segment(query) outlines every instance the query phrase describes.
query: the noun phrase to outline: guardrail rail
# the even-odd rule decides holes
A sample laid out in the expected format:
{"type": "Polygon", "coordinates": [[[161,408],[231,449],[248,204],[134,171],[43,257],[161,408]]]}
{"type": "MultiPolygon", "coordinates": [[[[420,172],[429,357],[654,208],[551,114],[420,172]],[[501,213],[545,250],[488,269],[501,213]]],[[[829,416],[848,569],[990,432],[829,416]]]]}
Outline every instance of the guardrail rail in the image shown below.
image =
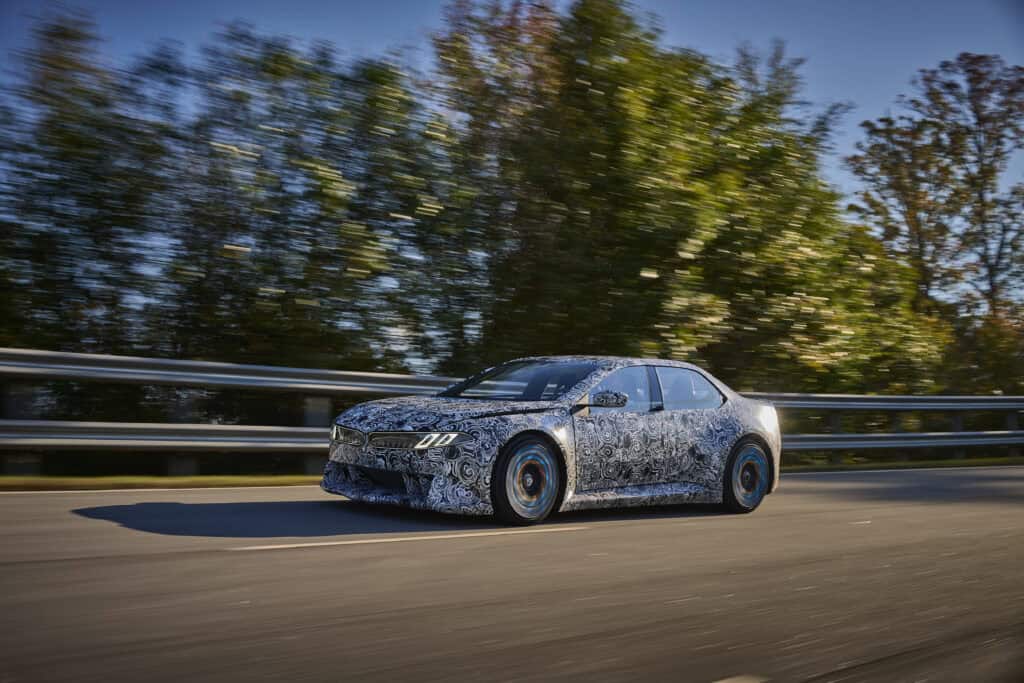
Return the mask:
{"type": "MultiPolygon", "coordinates": [[[[745,394],[772,401],[779,408],[828,412],[831,433],[784,435],[785,451],[828,451],[985,446],[1015,446],[1024,444],[1024,431],[1018,429],[1018,415],[1024,408],[1024,396],[898,396],[768,393],[745,394]],[[876,411],[880,412],[933,411],[953,414],[952,431],[944,432],[842,433],[840,415],[847,411],[876,411]],[[1006,412],[1006,429],[998,431],[963,431],[961,414],[968,411],[1006,412]]],[[[41,382],[64,380],[211,388],[231,388],[300,393],[307,397],[356,396],[387,396],[435,393],[457,379],[437,376],[360,372],[46,351],[27,349],[0,348],[0,379],[41,382]]],[[[322,457],[326,444],[325,431],[317,418],[304,427],[245,426],[235,425],[56,421],[52,420],[0,420],[0,450],[18,451],[103,449],[161,451],[177,453],[207,451],[245,452],[296,452],[322,457]]],[[[179,469],[192,469],[187,462],[179,469]]]]}

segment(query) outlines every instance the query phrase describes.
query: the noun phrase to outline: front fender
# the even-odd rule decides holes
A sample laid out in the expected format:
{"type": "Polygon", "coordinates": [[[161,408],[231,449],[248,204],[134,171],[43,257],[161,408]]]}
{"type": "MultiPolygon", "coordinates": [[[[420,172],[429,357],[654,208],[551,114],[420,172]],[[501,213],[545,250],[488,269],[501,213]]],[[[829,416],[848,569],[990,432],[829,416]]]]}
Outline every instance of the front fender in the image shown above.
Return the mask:
{"type": "Polygon", "coordinates": [[[547,436],[557,446],[564,461],[566,474],[564,502],[575,490],[575,477],[576,473],[574,440],[572,420],[567,409],[561,408],[541,413],[515,414],[465,420],[451,423],[446,429],[463,432],[473,436],[473,440],[456,448],[455,458],[457,462],[463,458],[470,458],[483,476],[474,483],[478,494],[490,502],[490,485],[495,463],[501,450],[510,440],[523,433],[538,432],[547,436]]]}

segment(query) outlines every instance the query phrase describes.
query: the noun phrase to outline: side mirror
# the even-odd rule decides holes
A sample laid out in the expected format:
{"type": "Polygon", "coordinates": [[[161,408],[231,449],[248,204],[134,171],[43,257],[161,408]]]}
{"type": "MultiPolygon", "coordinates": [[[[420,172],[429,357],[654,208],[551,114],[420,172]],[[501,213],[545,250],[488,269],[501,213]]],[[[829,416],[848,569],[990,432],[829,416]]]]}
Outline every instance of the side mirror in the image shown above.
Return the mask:
{"type": "Polygon", "coordinates": [[[611,408],[620,408],[625,407],[628,401],[628,396],[623,393],[612,391],[601,391],[592,395],[589,405],[590,407],[611,408]]]}

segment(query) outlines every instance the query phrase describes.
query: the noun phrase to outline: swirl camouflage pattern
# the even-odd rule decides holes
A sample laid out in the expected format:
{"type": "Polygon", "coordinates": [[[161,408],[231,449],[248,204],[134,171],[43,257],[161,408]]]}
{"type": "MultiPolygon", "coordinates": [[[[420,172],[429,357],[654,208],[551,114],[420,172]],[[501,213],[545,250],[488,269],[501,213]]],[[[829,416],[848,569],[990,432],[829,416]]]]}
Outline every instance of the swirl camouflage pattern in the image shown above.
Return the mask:
{"type": "Polygon", "coordinates": [[[698,367],[683,362],[590,356],[521,358],[486,370],[435,395],[384,399],[353,406],[335,419],[322,489],[358,501],[393,504],[448,513],[498,516],[519,523],[538,521],[555,510],[681,503],[736,503],[736,511],[749,511],[778,485],[781,440],[776,413],[771,404],[742,397],[698,367]],[[511,451],[530,446],[530,457],[511,457],[511,451]]]}

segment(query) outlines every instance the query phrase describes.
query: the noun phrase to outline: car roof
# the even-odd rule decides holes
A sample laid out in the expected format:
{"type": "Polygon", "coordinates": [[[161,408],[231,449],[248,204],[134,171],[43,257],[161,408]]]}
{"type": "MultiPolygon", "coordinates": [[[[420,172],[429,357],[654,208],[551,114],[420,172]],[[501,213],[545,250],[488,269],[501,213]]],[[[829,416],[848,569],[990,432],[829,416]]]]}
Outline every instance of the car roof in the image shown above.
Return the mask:
{"type": "Polygon", "coordinates": [[[625,367],[637,365],[646,365],[676,367],[703,370],[697,366],[687,362],[667,359],[626,357],[603,355],[552,355],[548,356],[532,356],[513,359],[507,362],[537,361],[542,362],[591,362],[614,367],[625,367]]]}

